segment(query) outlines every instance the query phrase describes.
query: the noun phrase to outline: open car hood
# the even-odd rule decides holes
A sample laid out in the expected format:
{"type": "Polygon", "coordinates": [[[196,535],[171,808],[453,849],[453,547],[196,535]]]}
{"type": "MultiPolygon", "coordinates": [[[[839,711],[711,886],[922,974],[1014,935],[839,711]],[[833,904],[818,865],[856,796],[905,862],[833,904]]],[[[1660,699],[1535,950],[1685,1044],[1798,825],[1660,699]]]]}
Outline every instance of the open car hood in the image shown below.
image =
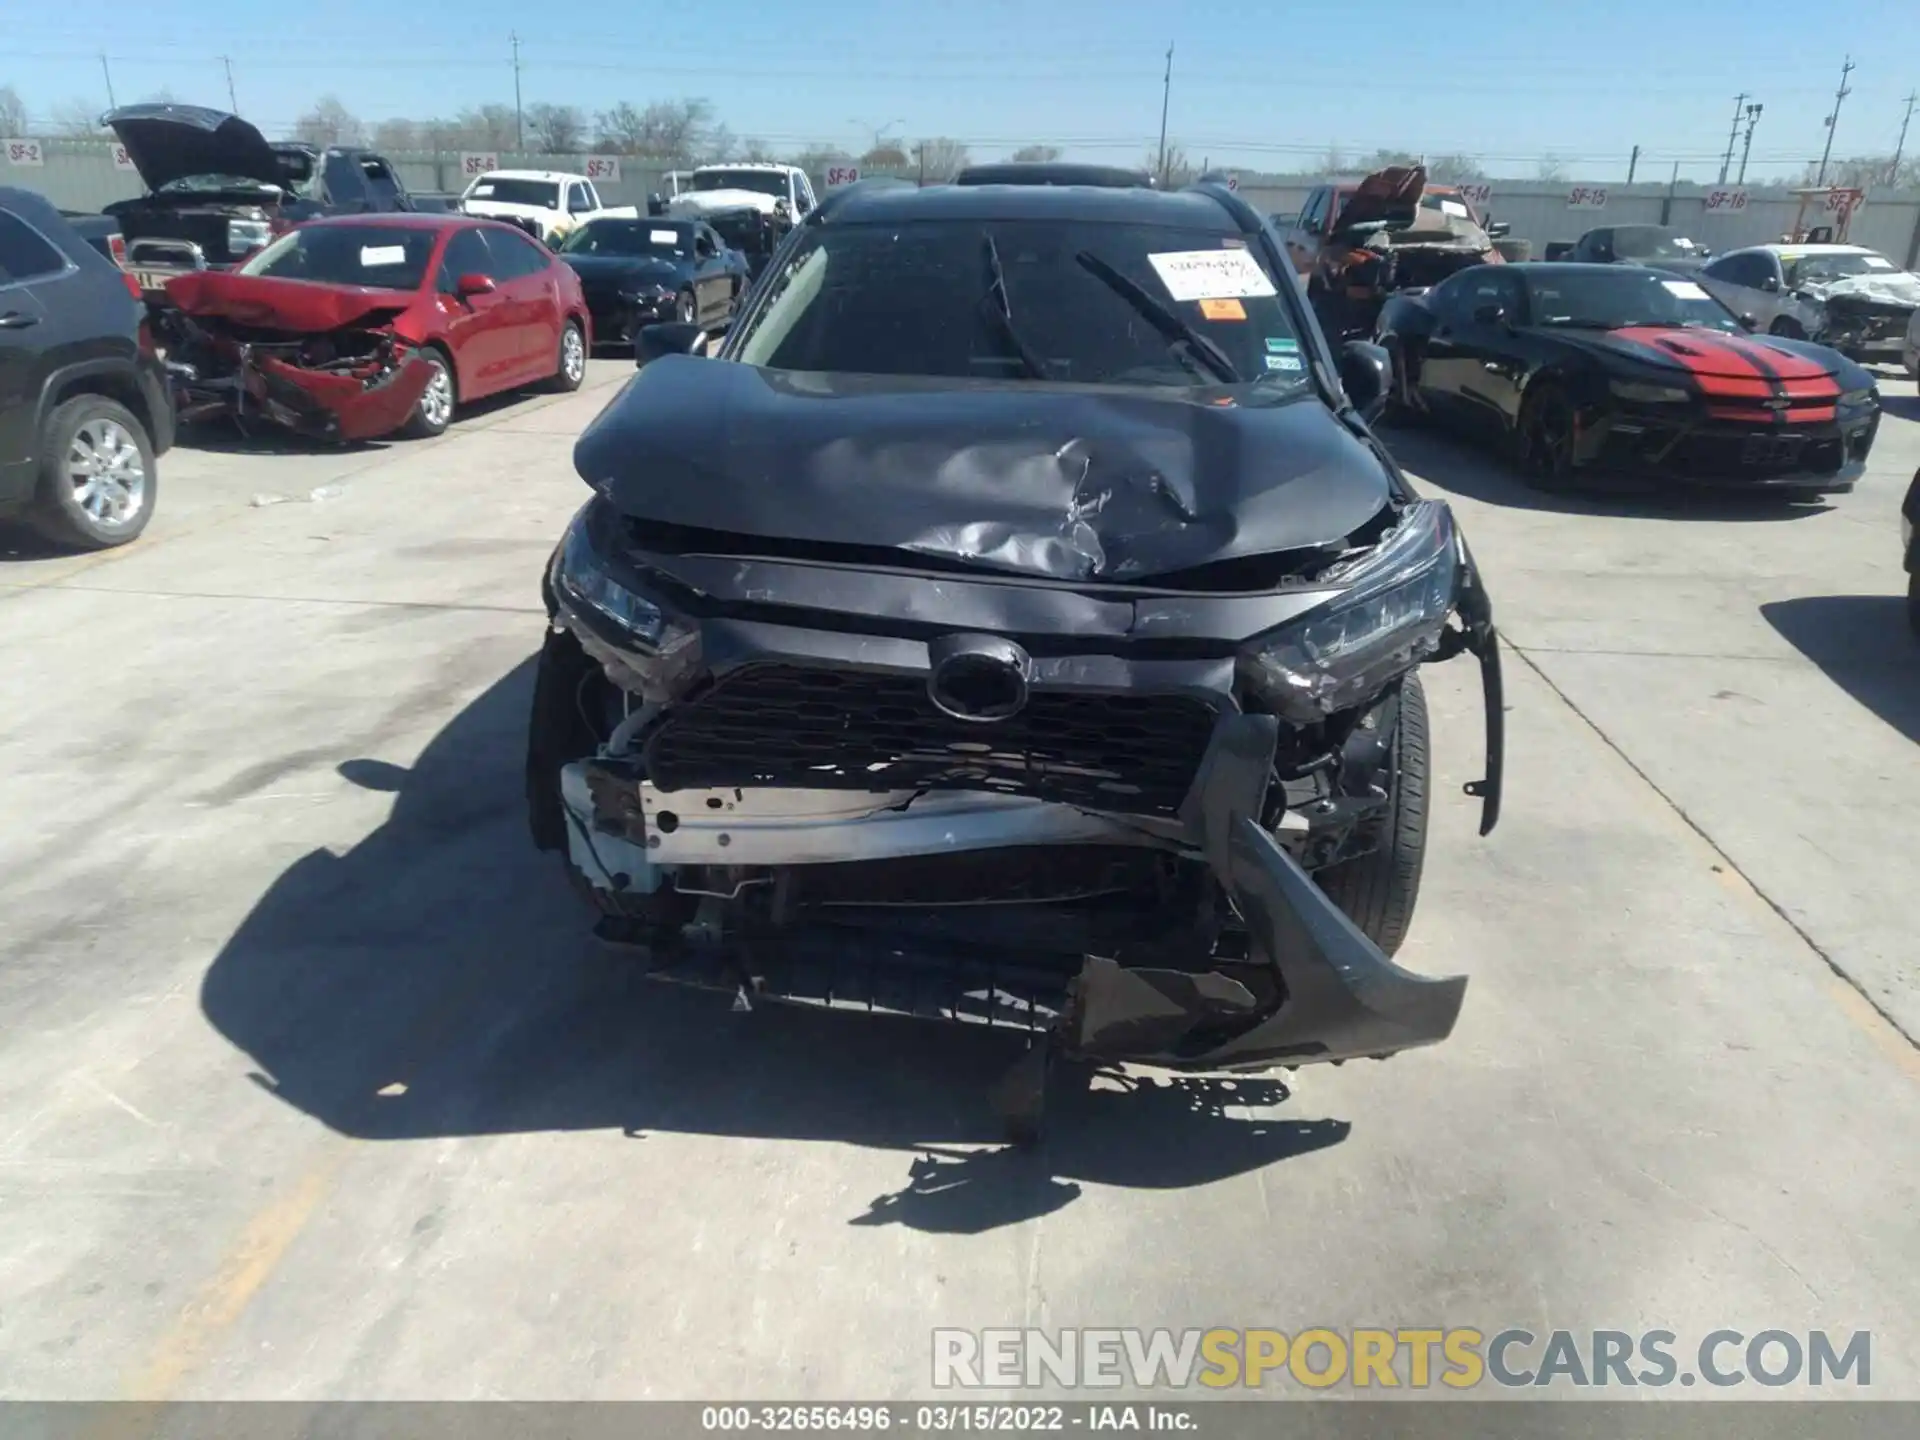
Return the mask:
{"type": "Polygon", "coordinates": [[[1342,230],[1360,224],[1383,222],[1391,228],[1412,227],[1420,221],[1419,201],[1427,183],[1427,171],[1422,165],[1388,167],[1368,174],[1336,215],[1336,223],[1342,230]]]}
{"type": "Polygon", "coordinates": [[[895,549],[994,571],[1065,581],[1138,582],[1226,559],[1341,544],[1387,504],[1390,484],[1382,461],[1314,397],[1242,406],[1206,403],[1178,390],[1055,387],[1034,383],[818,374],[759,369],[739,362],[671,356],[648,363],[582,434],[573,452],[577,471],[622,513],[642,521],[819,545],[895,549]]]}
{"type": "Polygon", "coordinates": [[[273,185],[284,185],[282,162],[256,127],[233,114],[203,107],[163,103],[124,106],[105,114],[102,122],[113,130],[150,191],[187,176],[219,174],[242,177],[273,185]]]}
{"type": "Polygon", "coordinates": [[[1885,271],[1852,276],[1806,287],[1821,299],[1857,297],[1877,303],[1920,307],[1920,276],[1901,271],[1885,271]]]}
{"type": "Polygon", "coordinates": [[[167,282],[167,297],[183,312],[198,317],[216,317],[251,326],[301,333],[320,333],[349,326],[373,329],[389,324],[410,306],[412,298],[407,292],[243,275],[229,271],[203,271],[180,275],[167,282]]]}

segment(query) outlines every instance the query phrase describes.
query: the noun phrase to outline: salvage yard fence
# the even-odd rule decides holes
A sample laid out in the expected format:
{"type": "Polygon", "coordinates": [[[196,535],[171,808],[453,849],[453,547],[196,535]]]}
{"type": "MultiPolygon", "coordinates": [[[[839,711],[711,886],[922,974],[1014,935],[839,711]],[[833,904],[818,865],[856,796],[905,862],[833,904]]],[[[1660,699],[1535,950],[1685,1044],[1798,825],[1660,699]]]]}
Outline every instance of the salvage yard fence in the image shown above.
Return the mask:
{"type": "MultiPolygon", "coordinates": [[[[1775,187],[1726,188],[1679,182],[1628,185],[1493,179],[1475,199],[1486,218],[1507,222],[1514,240],[1527,242],[1535,259],[1554,241],[1572,241],[1588,229],[1611,224],[1668,224],[1716,252],[1777,240],[1793,226],[1801,202],[1791,190],[1775,187]]],[[[0,136],[0,182],[42,191],[61,208],[89,212],[141,192],[140,180],[116,145],[96,140],[52,138],[13,143],[0,136]]],[[[604,201],[612,206],[642,205],[671,167],[650,159],[604,155],[560,156],[500,152],[487,158],[502,168],[559,169],[592,174],[604,201]]],[[[1920,192],[1871,189],[1851,220],[1850,241],[1877,249],[1909,269],[1920,263],[1920,192]]],[[[409,189],[423,194],[463,190],[474,158],[457,152],[385,151],[409,189]]],[[[1242,170],[1235,177],[1239,193],[1264,214],[1296,213],[1318,181],[1281,180],[1242,170]]],[[[829,176],[816,172],[814,186],[824,194],[829,176]]],[[[915,171],[903,170],[883,173],[915,180],[915,171]]],[[[1808,223],[1821,224],[1826,216],[1810,214],[1808,223]]]]}

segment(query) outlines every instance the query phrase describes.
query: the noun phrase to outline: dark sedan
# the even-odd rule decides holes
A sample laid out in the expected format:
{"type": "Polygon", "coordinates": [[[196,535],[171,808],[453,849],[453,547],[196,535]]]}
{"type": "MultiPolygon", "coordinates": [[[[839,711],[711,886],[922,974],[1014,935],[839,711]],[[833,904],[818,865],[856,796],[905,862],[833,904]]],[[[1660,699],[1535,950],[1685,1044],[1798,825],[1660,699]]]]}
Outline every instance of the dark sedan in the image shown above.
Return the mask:
{"type": "Polygon", "coordinates": [[[1879,397],[1872,375],[1837,352],[1805,341],[1757,335],[1695,282],[1650,268],[1560,262],[1474,267],[1421,294],[1395,296],[1381,313],[1379,338],[1391,357],[1397,408],[1492,441],[1512,456],[1533,485],[1546,489],[1568,487],[1579,473],[1613,470],[1705,485],[1778,488],[1817,493],[1850,490],[1863,472],[1879,421],[1879,397]]]}
{"type": "Polygon", "coordinates": [[[728,246],[705,221],[654,217],[594,219],[573,230],[557,253],[579,275],[592,317],[595,340],[606,342],[630,341],[642,326],[661,321],[679,321],[716,329],[728,324],[751,279],[746,258],[728,246]]]}

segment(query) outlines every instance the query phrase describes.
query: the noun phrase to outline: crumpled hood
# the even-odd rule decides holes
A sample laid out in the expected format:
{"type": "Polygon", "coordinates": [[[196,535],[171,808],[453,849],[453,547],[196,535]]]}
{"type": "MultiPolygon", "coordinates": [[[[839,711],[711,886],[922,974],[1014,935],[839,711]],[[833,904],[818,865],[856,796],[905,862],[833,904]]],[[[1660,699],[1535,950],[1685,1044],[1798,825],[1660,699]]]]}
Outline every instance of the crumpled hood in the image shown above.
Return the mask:
{"type": "Polygon", "coordinates": [[[407,292],[365,287],[329,285],[211,270],[180,275],[166,282],[168,299],[187,315],[220,318],[255,327],[306,333],[319,333],[351,325],[369,329],[389,324],[409,307],[413,297],[407,292]]]}
{"type": "Polygon", "coordinates": [[[1802,380],[1837,374],[1850,363],[1835,352],[1817,346],[1778,337],[1659,326],[1634,326],[1606,332],[1543,326],[1543,332],[1562,342],[1635,361],[1646,366],[1694,375],[1753,380],[1802,380]]]}
{"type": "Polygon", "coordinates": [[[113,130],[149,190],[191,175],[220,174],[239,176],[278,186],[284,183],[283,163],[256,127],[233,114],[199,106],[155,103],[121,107],[106,114],[101,122],[113,130]]]}
{"type": "Polygon", "coordinates": [[[1846,297],[1859,297],[1876,303],[1920,307],[1920,277],[1905,271],[1886,271],[1852,276],[1822,284],[1808,284],[1805,288],[1822,300],[1846,297]]]}
{"type": "Polygon", "coordinates": [[[890,548],[977,565],[982,569],[1068,581],[1133,581],[1231,558],[1337,544],[1378,513],[1389,498],[1387,469],[1369,447],[1311,396],[1288,403],[1221,406],[1191,399],[1183,392],[767,371],[738,362],[670,356],[645,366],[581,435],[574,452],[576,470],[620,511],[636,520],[821,544],[890,548]]]}
{"type": "Polygon", "coordinates": [[[705,215],[725,210],[752,209],[767,214],[773,214],[780,198],[752,190],[738,189],[683,192],[669,201],[668,211],[670,215],[705,215]]]}

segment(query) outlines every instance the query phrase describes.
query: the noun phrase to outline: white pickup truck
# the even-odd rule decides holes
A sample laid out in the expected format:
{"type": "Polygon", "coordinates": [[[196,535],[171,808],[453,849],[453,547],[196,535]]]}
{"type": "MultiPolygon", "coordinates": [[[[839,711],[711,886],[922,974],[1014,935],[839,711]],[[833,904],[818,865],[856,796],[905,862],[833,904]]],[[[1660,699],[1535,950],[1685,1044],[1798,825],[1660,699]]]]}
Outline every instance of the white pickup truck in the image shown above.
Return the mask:
{"type": "Polygon", "coordinates": [[[706,218],[721,212],[752,208],[768,215],[779,215],[784,207],[786,221],[795,222],[812,210],[817,202],[808,175],[796,166],[771,163],[740,163],[705,166],[694,170],[682,191],[668,202],[668,214],[689,218],[706,218]]]}
{"type": "Polygon", "coordinates": [[[529,230],[550,247],[556,246],[576,227],[607,212],[594,185],[583,175],[565,172],[522,170],[489,171],[474,180],[461,197],[459,208],[467,215],[504,220],[529,230]]]}

